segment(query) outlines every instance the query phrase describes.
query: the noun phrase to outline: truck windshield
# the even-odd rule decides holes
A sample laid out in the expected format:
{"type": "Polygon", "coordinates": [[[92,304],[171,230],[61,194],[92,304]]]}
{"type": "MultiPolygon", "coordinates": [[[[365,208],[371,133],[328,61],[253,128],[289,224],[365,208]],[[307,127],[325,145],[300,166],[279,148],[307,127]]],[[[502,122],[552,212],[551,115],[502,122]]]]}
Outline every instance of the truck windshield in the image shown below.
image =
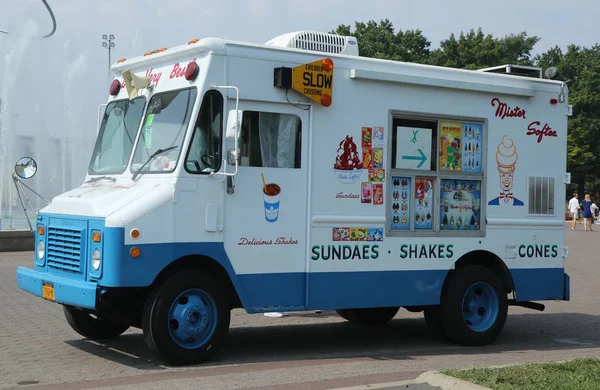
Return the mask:
{"type": "Polygon", "coordinates": [[[181,149],[181,145],[190,119],[197,92],[196,88],[190,88],[181,90],[162,93],[154,95],[151,99],[143,122],[140,136],[137,143],[131,169],[136,174],[145,163],[142,173],[151,172],[157,172],[166,173],[171,172],[175,169],[181,149]],[[164,149],[164,153],[158,154],[148,162],[150,157],[160,149],[164,149]]]}
{"type": "Polygon", "coordinates": [[[115,101],[108,104],[105,111],[88,170],[88,174],[119,174],[124,172],[130,157],[135,139],[143,113],[145,102],[145,98],[139,97],[132,100],[125,100],[115,101]]]}

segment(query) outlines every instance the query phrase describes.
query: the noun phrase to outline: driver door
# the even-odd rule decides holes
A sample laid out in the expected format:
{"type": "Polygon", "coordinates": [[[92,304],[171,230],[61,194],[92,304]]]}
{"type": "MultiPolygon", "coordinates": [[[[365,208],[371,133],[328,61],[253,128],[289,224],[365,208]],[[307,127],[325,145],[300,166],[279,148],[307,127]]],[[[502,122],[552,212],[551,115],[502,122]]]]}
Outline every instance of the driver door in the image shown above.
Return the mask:
{"type": "Polygon", "coordinates": [[[277,308],[305,308],[306,283],[308,196],[308,152],[309,112],[286,104],[263,103],[240,101],[240,109],[244,111],[239,142],[240,155],[240,166],[234,180],[234,192],[225,196],[225,248],[251,306],[256,312],[277,308]]]}

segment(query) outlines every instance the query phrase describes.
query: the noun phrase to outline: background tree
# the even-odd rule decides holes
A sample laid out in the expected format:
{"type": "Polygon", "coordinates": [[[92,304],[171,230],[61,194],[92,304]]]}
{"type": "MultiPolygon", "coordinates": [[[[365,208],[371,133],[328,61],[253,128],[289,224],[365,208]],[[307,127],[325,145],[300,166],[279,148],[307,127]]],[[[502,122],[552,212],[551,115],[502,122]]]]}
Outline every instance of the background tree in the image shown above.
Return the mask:
{"type": "Polygon", "coordinates": [[[568,192],[578,191],[581,199],[586,192],[595,197],[595,193],[600,191],[600,158],[600,104],[600,46],[596,44],[590,48],[584,48],[574,45],[569,45],[565,54],[559,47],[554,47],[536,58],[536,66],[544,68],[555,66],[559,69],[558,80],[567,81],[569,89],[569,103],[573,105],[573,116],[569,118],[567,141],[567,150],[568,154],[567,169],[572,175],[572,185],[568,192]]]}
{"type": "Polygon", "coordinates": [[[426,62],[430,52],[430,43],[420,30],[408,30],[404,32],[400,30],[396,33],[392,24],[387,18],[378,23],[374,21],[370,21],[366,23],[360,22],[356,22],[354,32],[349,25],[341,25],[331,32],[345,36],[353,36],[357,39],[359,46],[359,54],[361,56],[400,61],[422,63],[426,62]]]}
{"type": "Polygon", "coordinates": [[[433,65],[467,69],[478,69],[505,64],[526,65],[533,65],[532,53],[534,45],[541,39],[535,36],[528,37],[526,31],[515,35],[511,34],[502,38],[495,38],[490,34],[484,35],[480,27],[477,31],[473,29],[466,33],[461,32],[458,40],[453,33],[448,39],[440,41],[440,47],[431,52],[428,62],[433,65]]]}

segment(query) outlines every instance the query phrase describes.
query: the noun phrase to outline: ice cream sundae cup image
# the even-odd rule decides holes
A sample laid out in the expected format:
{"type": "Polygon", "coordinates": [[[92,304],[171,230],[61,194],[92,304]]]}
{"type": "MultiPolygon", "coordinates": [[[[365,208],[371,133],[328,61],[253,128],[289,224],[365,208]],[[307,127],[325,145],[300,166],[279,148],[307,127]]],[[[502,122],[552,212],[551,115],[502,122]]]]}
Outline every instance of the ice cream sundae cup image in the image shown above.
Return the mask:
{"type": "Polygon", "coordinates": [[[496,158],[500,181],[500,186],[501,192],[499,196],[488,203],[488,205],[494,205],[507,204],[515,206],[523,206],[523,202],[514,197],[513,193],[511,191],[513,185],[514,175],[518,158],[516,147],[512,139],[504,135],[501,142],[498,146],[496,154],[496,158]]]}
{"type": "Polygon", "coordinates": [[[264,208],[266,221],[272,223],[276,222],[278,218],[280,202],[280,195],[281,189],[277,184],[271,183],[267,184],[265,181],[264,176],[261,173],[263,181],[264,208]]]}
{"type": "Polygon", "coordinates": [[[341,183],[348,184],[354,183],[360,178],[363,168],[363,162],[359,156],[358,149],[352,138],[354,137],[346,136],[345,139],[340,142],[337,152],[336,159],[334,166],[334,170],[338,179],[341,183]]]}

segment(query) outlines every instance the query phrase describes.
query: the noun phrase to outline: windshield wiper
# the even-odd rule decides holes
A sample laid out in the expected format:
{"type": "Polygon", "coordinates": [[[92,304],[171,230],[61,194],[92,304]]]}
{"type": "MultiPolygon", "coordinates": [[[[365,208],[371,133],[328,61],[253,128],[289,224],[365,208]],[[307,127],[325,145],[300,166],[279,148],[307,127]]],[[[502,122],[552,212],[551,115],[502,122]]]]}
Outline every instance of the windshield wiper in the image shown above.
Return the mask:
{"type": "Polygon", "coordinates": [[[83,182],[85,183],[83,184],[90,183],[106,179],[107,180],[109,180],[113,182],[116,182],[116,180],[114,177],[104,176],[99,176],[101,177],[96,177],[92,178],[87,181],[83,182]]]}
{"type": "Polygon", "coordinates": [[[157,156],[161,154],[174,149],[178,147],[178,145],[176,145],[163,149],[159,149],[153,153],[143,165],[136,171],[132,177],[132,181],[136,180],[135,179],[146,165],[153,159],[157,156]]]}

